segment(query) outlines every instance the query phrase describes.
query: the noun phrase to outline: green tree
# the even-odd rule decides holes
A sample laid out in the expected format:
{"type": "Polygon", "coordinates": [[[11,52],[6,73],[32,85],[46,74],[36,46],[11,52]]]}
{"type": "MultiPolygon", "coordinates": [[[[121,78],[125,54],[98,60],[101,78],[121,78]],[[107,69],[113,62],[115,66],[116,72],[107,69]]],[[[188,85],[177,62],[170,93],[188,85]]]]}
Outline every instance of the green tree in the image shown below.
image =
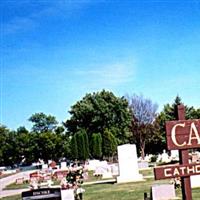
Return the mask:
{"type": "Polygon", "coordinates": [[[38,146],[38,152],[36,153],[39,153],[40,157],[41,158],[45,160],[46,161],[51,160],[49,159],[53,159],[55,158],[54,156],[54,152],[56,151],[55,147],[54,138],[54,134],[51,132],[43,132],[39,134],[38,133],[38,138],[37,142],[38,146]]]}
{"type": "Polygon", "coordinates": [[[84,129],[82,129],[78,131],[75,135],[77,143],[78,155],[78,159],[81,160],[85,160],[89,158],[89,149],[87,135],[84,129]]]}
{"type": "Polygon", "coordinates": [[[186,110],[186,119],[200,119],[200,108],[195,109],[192,105],[192,107],[188,107],[187,105],[186,110]]]}
{"type": "Polygon", "coordinates": [[[37,154],[34,159],[38,159],[40,158],[45,160],[46,161],[50,159],[57,161],[61,158],[70,156],[70,140],[68,136],[65,132],[65,128],[62,126],[57,126],[58,123],[55,117],[51,115],[47,115],[43,113],[34,113],[29,119],[33,124],[32,130],[32,134],[34,137],[35,144],[33,146],[33,152],[37,152],[37,154]]]}
{"type": "Polygon", "coordinates": [[[85,130],[83,130],[84,143],[85,147],[85,159],[88,159],[90,154],[89,145],[88,135],[87,134],[85,130]]]}
{"type": "Polygon", "coordinates": [[[93,144],[91,144],[92,152],[91,150],[92,157],[96,159],[100,159],[102,156],[102,137],[100,133],[93,133],[92,135],[92,139],[91,143],[93,144]]]}
{"type": "Polygon", "coordinates": [[[40,156],[40,158],[44,159],[46,161],[51,159],[57,161],[62,158],[67,156],[68,158],[69,154],[69,142],[68,138],[64,135],[60,134],[57,134],[53,132],[44,132],[39,134],[38,135],[37,143],[38,145],[38,152],[40,156]]]}
{"type": "Polygon", "coordinates": [[[35,132],[39,132],[39,133],[43,132],[52,131],[57,127],[55,126],[59,123],[57,122],[55,117],[50,115],[47,115],[41,112],[42,113],[36,113],[31,116],[28,120],[33,123],[32,131],[33,130],[35,132]]]}
{"type": "Polygon", "coordinates": [[[21,161],[19,162],[23,162],[27,164],[31,164],[31,162],[33,162],[31,154],[32,154],[32,148],[30,140],[31,142],[31,136],[28,130],[24,127],[19,127],[16,132],[16,151],[17,151],[19,156],[20,156],[19,160],[21,161]]]}
{"type": "Polygon", "coordinates": [[[7,127],[1,124],[0,125],[0,166],[5,165],[6,165],[6,160],[5,160],[7,157],[6,153],[7,151],[7,145],[10,130],[9,132],[9,129],[7,127]]]}
{"type": "Polygon", "coordinates": [[[103,90],[103,91],[85,95],[82,100],[78,101],[75,105],[72,106],[69,112],[71,114],[71,118],[64,123],[65,126],[72,135],[73,135],[82,129],[86,130],[88,137],[89,141],[91,141],[93,133],[99,133],[102,135],[106,129],[116,129],[112,132],[117,140],[118,145],[129,141],[130,134],[131,114],[128,108],[128,102],[124,97],[120,98],[115,96],[112,92],[110,92],[103,90]]]}
{"type": "Polygon", "coordinates": [[[61,158],[65,157],[69,158],[70,156],[70,140],[69,136],[65,133],[65,130],[63,126],[59,126],[57,127],[56,127],[54,135],[55,135],[54,139],[55,147],[54,158],[55,156],[54,161],[56,157],[58,159],[61,158]]]}
{"type": "Polygon", "coordinates": [[[78,159],[81,160],[85,160],[86,158],[86,157],[85,142],[84,137],[82,132],[80,132],[76,133],[77,148],[78,150],[78,159]]]}
{"type": "Polygon", "coordinates": [[[106,130],[103,133],[102,138],[103,154],[104,156],[110,158],[108,159],[112,158],[115,153],[116,153],[117,149],[117,141],[115,137],[112,132],[108,129],[104,129],[106,130]]]}
{"type": "Polygon", "coordinates": [[[3,140],[3,146],[1,146],[1,148],[0,152],[2,152],[3,160],[3,165],[9,166],[13,166],[15,164],[19,163],[20,159],[20,156],[15,148],[16,148],[16,133],[15,131],[11,131],[4,127],[3,128],[5,138],[3,140]]]}
{"type": "Polygon", "coordinates": [[[70,147],[71,157],[73,160],[78,159],[78,149],[76,137],[76,133],[75,135],[71,136],[70,147]]]}

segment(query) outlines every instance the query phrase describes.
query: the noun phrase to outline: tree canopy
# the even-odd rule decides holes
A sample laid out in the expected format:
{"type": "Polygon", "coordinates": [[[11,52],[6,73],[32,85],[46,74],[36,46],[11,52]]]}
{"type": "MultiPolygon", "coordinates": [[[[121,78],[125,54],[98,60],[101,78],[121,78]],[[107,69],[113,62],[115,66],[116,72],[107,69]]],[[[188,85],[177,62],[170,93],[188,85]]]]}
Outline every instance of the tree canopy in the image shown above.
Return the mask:
{"type": "Polygon", "coordinates": [[[79,101],[74,105],[70,108],[72,109],[68,112],[71,114],[71,118],[64,123],[65,126],[72,135],[76,134],[79,130],[84,129],[88,136],[89,140],[91,140],[94,133],[100,133],[102,136],[104,132],[107,129],[111,131],[113,136],[117,142],[117,144],[121,144],[127,141],[130,135],[130,129],[129,131],[131,120],[131,114],[128,108],[128,104],[127,100],[123,97],[120,98],[115,96],[112,92],[107,91],[103,90],[103,91],[86,95],[83,99],[79,101]]]}
{"type": "Polygon", "coordinates": [[[29,121],[33,123],[34,124],[32,128],[33,131],[36,132],[43,132],[50,131],[54,130],[54,129],[58,123],[59,122],[57,122],[55,117],[51,115],[47,115],[41,112],[42,113],[36,113],[32,115],[29,119],[29,121]]]}

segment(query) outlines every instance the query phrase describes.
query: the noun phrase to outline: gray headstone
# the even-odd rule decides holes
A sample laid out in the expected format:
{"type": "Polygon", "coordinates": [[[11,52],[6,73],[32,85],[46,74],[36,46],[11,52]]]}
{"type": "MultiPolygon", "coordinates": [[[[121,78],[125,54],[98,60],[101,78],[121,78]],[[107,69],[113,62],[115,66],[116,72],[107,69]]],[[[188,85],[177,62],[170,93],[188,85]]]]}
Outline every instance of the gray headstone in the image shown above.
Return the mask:
{"type": "Polygon", "coordinates": [[[153,185],[152,188],[152,200],[164,200],[175,199],[176,196],[174,186],[173,184],[163,184],[161,185],[153,185]]]}
{"type": "Polygon", "coordinates": [[[142,161],[138,162],[138,168],[141,169],[145,169],[149,167],[149,163],[146,161],[142,161]]]}

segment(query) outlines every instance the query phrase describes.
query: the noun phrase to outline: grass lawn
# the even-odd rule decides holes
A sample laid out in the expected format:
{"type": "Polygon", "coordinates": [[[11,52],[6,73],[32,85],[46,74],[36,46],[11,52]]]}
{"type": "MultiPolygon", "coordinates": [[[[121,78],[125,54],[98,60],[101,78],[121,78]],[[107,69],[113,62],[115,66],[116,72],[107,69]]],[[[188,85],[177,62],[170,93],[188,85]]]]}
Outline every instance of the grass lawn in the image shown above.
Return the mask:
{"type": "Polygon", "coordinates": [[[29,188],[29,184],[28,183],[20,184],[13,183],[11,184],[6,186],[3,190],[9,190],[16,189],[20,189],[29,188]]]}
{"type": "MultiPolygon", "coordinates": [[[[83,187],[86,191],[84,194],[84,200],[92,200],[96,199],[101,200],[143,200],[144,192],[147,192],[149,195],[150,189],[153,184],[165,183],[168,181],[155,181],[152,179],[148,179],[144,182],[131,183],[121,184],[106,184],[88,185],[83,187]]],[[[199,200],[200,194],[200,188],[198,188],[192,190],[193,196],[193,200],[199,200]]],[[[16,196],[3,198],[3,200],[21,200],[21,197],[22,196],[18,195],[16,196]]],[[[181,198],[181,189],[177,190],[177,196],[181,198]]]]}
{"type": "MultiPolygon", "coordinates": [[[[121,184],[115,184],[93,185],[85,187],[86,191],[84,195],[84,200],[91,200],[97,198],[95,199],[102,200],[143,200],[144,198],[144,192],[150,193],[150,189],[153,184],[167,183],[170,181],[154,181],[153,179],[149,179],[144,182],[131,183],[121,184]]],[[[200,188],[198,188],[192,190],[193,196],[193,200],[199,200],[200,194],[200,188]]],[[[180,189],[175,192],[177,192],[177,196],[181,198],[181,191],[180,189]]]]}
{"type": "Polygon", "coordinates": [[[6,198],[0,198],[3,200],[21,200],[21,195],[14,195],[16,196],[4,197],[6,198]]]}
{"type": "MultiPolygon", "coordinates": [[[[92,200],[96,199],[101,200],[143,200],[144,198],[144,192],[147,192],[149,196],[151,186],[154,184],[169,183],[169,180],[156,181],[152,178],[149,178],[145,180],[147,181],[134,183],[116,184],[105,184],[87,185],[82,187],[87,191],[83,194],[84,200],[92,200]]],[[[192,192],[193,200],[199,200],[200,198],[200,188],[195,188],[197,189],[192,189],[192,192]]],[[[19,195],[15,195],[17,196],[3,198],[3,200],[21,200],[21,196],[19,195]]],[[[141,173],[148,176],[152,174],[152,170],[145,170],[141,171],[141,173]]],[[[181,191],[179,188],[177,191],[176,189],[177,196],[181,199],[181,191]]]]}

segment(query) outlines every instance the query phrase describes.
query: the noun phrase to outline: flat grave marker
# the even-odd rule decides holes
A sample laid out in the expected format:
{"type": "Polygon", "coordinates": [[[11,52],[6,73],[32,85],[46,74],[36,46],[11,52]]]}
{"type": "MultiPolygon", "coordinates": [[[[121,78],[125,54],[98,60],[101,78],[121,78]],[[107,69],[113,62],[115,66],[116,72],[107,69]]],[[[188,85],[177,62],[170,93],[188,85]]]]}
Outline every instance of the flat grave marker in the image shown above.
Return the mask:
{"type": "Polygon", "coordinates": [[[45,199],[52,200],[61,200],[61,192],[60,188],[42,188],[40,189],[32,190],[24,192],[22,192],[22,200],[40,200],[38,199],[47,200],[45,199]]]}
{"type": "Polygon", "coordinates": [[[155,200],[164,200],[175,199],[176,196],[174,186],[171,184],[164,184],[160,185],[153,185],[152,188],[152,199],[155,200]]]}

